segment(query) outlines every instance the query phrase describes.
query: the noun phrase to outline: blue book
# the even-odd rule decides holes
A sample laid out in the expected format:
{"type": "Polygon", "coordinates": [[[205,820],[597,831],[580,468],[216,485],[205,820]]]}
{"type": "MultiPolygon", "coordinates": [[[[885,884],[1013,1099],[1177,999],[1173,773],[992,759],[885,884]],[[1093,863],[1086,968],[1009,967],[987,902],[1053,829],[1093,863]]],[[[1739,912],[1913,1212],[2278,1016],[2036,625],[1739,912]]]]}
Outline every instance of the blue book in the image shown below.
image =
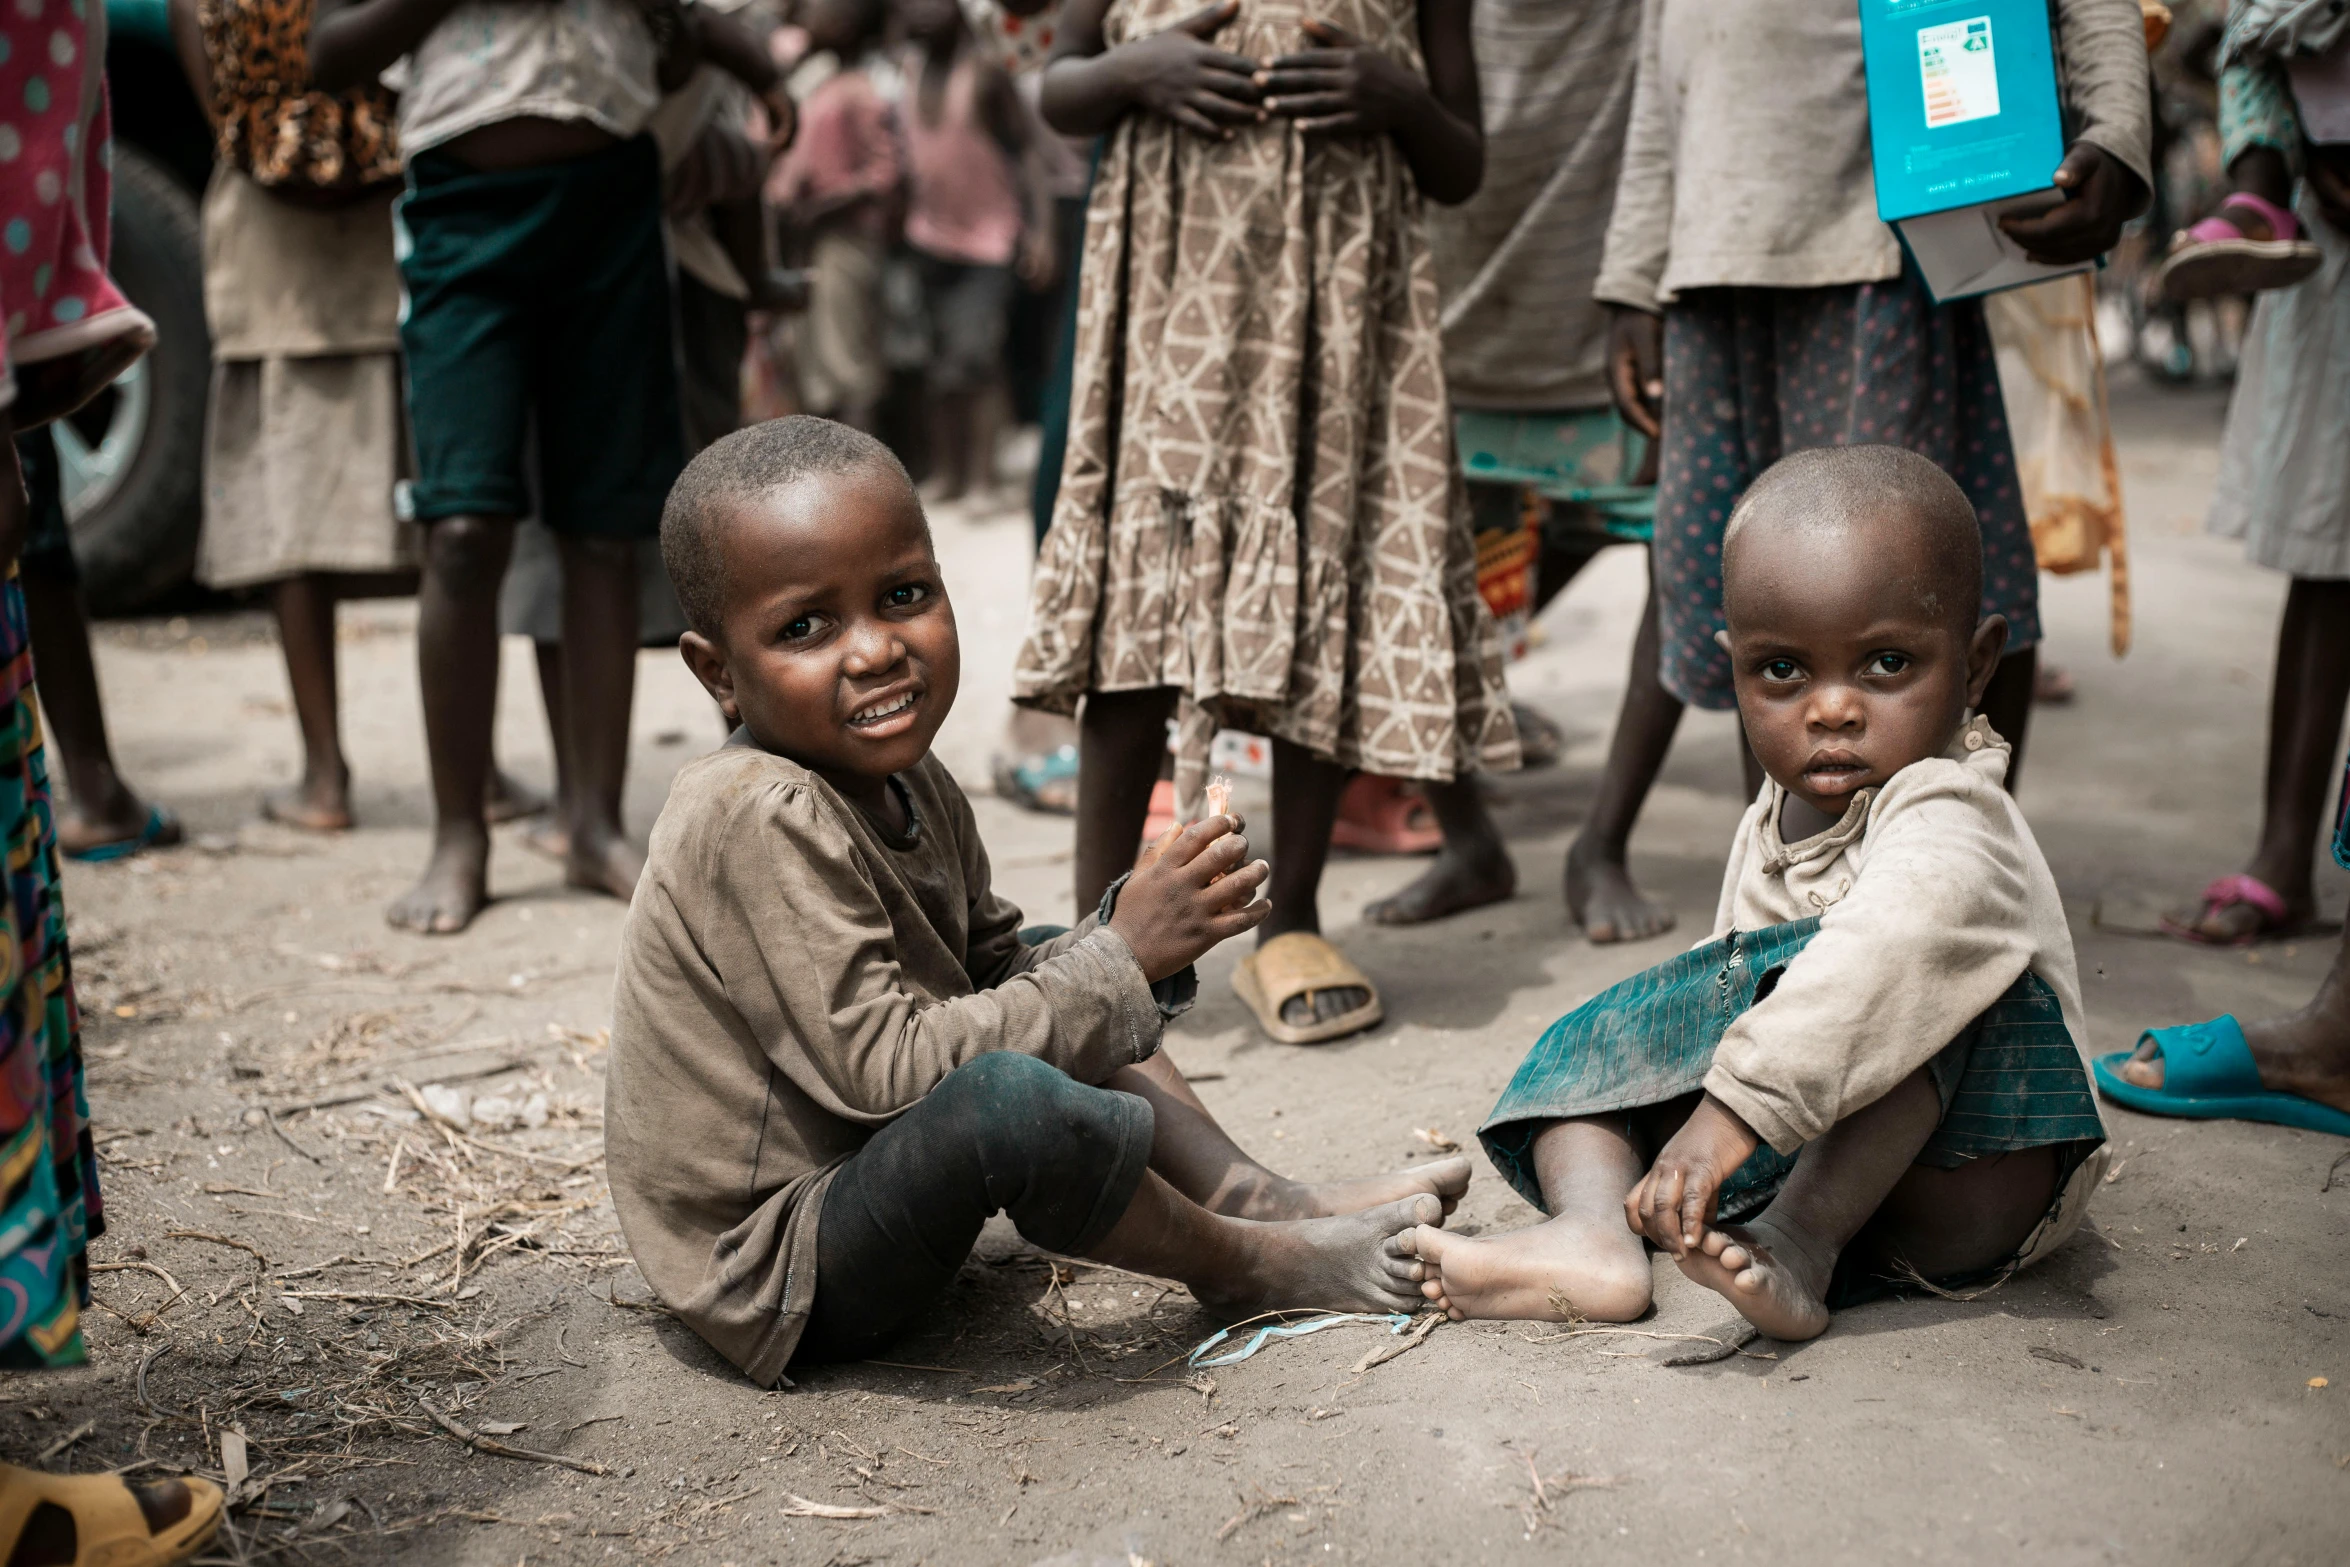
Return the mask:
{"type": "Polygon", "coordinates": [[[1996,227],[1999,215],[2047,207],[2062,198],[2051,179],[2066,150],[2048,0],[1859,0],[1879,217],[1895,226],[1937,300],[1965,297],[2086,269],[2035,264],[1996,227]]]}

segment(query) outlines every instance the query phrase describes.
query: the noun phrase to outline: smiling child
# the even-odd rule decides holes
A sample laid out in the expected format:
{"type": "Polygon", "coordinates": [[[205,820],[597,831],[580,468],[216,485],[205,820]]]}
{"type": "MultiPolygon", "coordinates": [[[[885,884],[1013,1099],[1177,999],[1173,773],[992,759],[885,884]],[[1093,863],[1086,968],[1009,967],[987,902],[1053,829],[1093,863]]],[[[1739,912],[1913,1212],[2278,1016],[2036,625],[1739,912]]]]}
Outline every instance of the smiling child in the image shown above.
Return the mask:
{"type": "Polygon", "coordinates": [[[1480,1134],[1495,1164],[1549,1221],[1500,1238],[1472,1240],[1428,1228],[1394,1243],[1422,1259],[1425,1292],[1455,1316],[1632,1319],[1649,1305],[1651,1241],[1772,1337],[1803,1340],[1824,1330],[1832,1310],[1920,1280],[1944,1290],[1995,1281],[2053,1251],[2076,1228],[2103,1161],[2103,1133],[2076,1044],[2085,1036],[2073,946],[2054,880],[2004,782],[2010,748],[1973,710],[2002,655],[2007,627],[1997,615],[1978,619],[1983,555],[1975,515],[1960,487],[1924,457],[1885,445],[1808,450],[1779,462],[1754,483],[1728,524],[1722,556],[1729,654],[1745,735],[1768,776],[1734,840],[1711,940],[1613,988],[1554,1024],[1525,1060],[1480,1134]]]}
{"type": "Polygon", "coordinates": [[[1002,1209],[1034,1245],[1180,1281],[1212,1305],[1398,1310],[1421,1303],[1412,1260],[1386,1244],[1396,1234],[1441,1221],[1467,1185],[1466,1159],[1438,1161],[1385,1177],[1308,1186],[1272,1174],[1234,1146],[1159,1048],[1165,1020],[1190,1004],[1193,960],[1264,918],[1265,863],[1250,860],[1237,816],[1209,816],[1117,884],[1078,928],[1032,944],[1017,909],[994,892],[970,804],[930,749],[958,691],[957,628],[924,515],[903,469],[882,444],[841,424],[795,416],[728,435],[693,460],[670,496],[661,526],[664,556],[690,624],[680,652],[738,730],[726,746],[681,771],[655,828],[619,955],[606,1120],[613,1202],[640,1269],[665,1304],[763,1386],[794,1361],[852,1359],[875,1351],[943,1296],[987,1218],[1002,1209]]]}

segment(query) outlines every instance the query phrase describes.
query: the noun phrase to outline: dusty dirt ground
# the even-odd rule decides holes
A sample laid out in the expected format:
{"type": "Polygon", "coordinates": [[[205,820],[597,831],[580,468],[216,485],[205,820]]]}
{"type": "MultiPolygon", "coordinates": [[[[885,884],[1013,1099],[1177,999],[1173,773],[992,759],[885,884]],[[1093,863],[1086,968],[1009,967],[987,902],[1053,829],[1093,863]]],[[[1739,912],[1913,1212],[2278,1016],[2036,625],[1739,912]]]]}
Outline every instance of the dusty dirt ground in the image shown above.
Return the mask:
{"type": "MultiPolygon", "coordinates": [[[[492,910],[461,940],[394,934],[379,913],[421,861],[427,816],[407,605],[347,608],[343,643],[360,831],[324,842],[257,823],[254,799],[295,757],[275,648],[253,615],[108,626],[101,652],[120,752],[133,779],[186,814],[195,842],[121,866],[71,869],[68,894],[106,1199],[88,1372],[0,1382],[0,1453],[88,1470],[137,1464],[223,1473],[243,1464],[231,1560],[692,1563],[1855,1560],[2328,1563],[2350,1559],[2350,1171],[2324,1186],[2345,1145],[2310,1133],[2109,1115],[2119,1160],[2085,1231],[2049,1264],[1980,1299],[1885,1302],[1846,1313],[1823,1339],[1673,1367],[1660,1356],[1709,1346],[1731,1314],[1659,1263],[1660,1309],[1634,1333],[1452,1324],[1367,1370],[1384,1330],[1351,1325],[1197,1376],[1179,1358],[1218,1325],[1180,1290],[1101,1268],[1056,1266],[992,1230],[947,1302],[885,1363],[816,1370],[783,1392],[750,1387],[648,1300],[605,1201],[598,1131],[609,978],[621,907],[563,891],[553,866],[501,833],[492,910]],[[407,1089],[434,1086],[544,1124],[451,1137],[418,1118],[407,1089]],[[470,1453],[438,1417],[563,1464],[470,1453]]],[[[1341,860],[1328,879],[1327,925],[1385,986],[1392,1022],[1368,1036],[1308,1052],[1259,1041],[1224,983],[1234,954],[1218,953],[1169,1048],[1247,1145],[1302,1176],[1371,1170],[1429,1155],[1425,1131],[1464,1142],[1542,1024],[1703,931],[1739,798],[1730,719],[1692,714],[1635,843],[1638,873],[1682,911],[1680,931],[1644,945],[1594,949],[1565,926],[1556,881],[1605,744],[1637,606],[1639,556],[1617,550],[1556,606],[1514,687],[1570,731],[1564,764],[1498,786],[1524,889],[1513,903],[1410,934],[1357,927],[1359,906],[1412,873],[1399,861],[1341,860]]],[[[2213,471],[2217,396],[2123,392],[2140,645],[2109,658],[2101,582],[2049,585],[2050,652],[2079,676],[2078,702],[2039,714],[2022,795],[2072,906],[2098,1051],[2125,1047],[2140,1026],[2299,1004],[2325,966],[2331,939],[2224,954],[2148,938],[2152,917],[2239,860],[2255,818],[2270,640],[2283,584],[2198,530],[2213,471]]],[[[977,795],[998,736],[1028,548],[1021,514],[939,521],[967,641],[967,686],[941,751],[977,795]]],[[[673,657],[644,658],[630,816],[649,827],[674,769],[719,738],[716,719],[673,657]]],[[[978,800],[1003,884],[1039,918],[1068,917],[1068,824],[978,800]]],[[[537,783],[550,772],[526,650],[512,645],[503,672],[502,757],[537,783]]],[[[1533,1217],[1483,1162],[1457,1226],[1501,1231],[1533,1217]]]]}

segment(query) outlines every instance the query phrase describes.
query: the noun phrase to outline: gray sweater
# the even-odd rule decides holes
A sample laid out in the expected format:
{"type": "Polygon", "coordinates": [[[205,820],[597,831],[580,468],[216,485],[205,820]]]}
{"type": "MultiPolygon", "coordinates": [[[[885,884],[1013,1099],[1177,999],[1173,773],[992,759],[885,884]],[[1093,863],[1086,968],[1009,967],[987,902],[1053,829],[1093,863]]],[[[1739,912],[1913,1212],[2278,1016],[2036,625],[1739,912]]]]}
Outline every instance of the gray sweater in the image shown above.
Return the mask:
{"type": "MultiPolygon", "coordinates": [[[[1876,281],[1899,275],[1902,254],[1892,230],[1876,217],[1860,27],[1855,0],[1648,0],[1630,129],[1595,297],[1608,303],[1656,311],[1686,289],[1711,286],[1814,287],[1876,281]]],[[[2150,179],[2151,104],[2141,8],[2134,0],[2056,0],[2061,67],[2079,138],[2106,150],[2143,179],[2150,179]]]]}

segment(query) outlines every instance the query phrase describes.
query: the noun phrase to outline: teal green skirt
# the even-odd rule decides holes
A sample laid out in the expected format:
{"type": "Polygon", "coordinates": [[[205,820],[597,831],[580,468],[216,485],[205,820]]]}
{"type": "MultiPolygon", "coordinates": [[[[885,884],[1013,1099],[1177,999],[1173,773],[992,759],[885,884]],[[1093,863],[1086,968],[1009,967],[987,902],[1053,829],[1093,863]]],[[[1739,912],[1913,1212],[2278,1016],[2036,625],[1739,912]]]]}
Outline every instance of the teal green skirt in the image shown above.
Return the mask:
{"type": "MultiPolygon", "coordinates": [[[[1544,1206],[1531,1161],[1534,1137],[1550,1122],[1656,1105],[1698,1092],[1728,1025],[1762,998],[1820,927],[1816,918],[1713,940],[1611,987],[1550,1025],[1522,1063],[1478,1134],[1493,1164],[1529,1202],[1544,1206]]],[[[2029,971],[1927,1064],[1944,1106],[1942,1119],[1917,1162],[1952,1169],[1972,1159],[2046,1145],[2059,1148],[2058,1190],[2105,1137],[2087,1074],[2053,991],[2029,971]]],[[[1795,1161],[1764,1144],[1723,1187],[1717,1213],[1727,1223],[1757,1214],[1778,1193],[1795,1161]]]]}

